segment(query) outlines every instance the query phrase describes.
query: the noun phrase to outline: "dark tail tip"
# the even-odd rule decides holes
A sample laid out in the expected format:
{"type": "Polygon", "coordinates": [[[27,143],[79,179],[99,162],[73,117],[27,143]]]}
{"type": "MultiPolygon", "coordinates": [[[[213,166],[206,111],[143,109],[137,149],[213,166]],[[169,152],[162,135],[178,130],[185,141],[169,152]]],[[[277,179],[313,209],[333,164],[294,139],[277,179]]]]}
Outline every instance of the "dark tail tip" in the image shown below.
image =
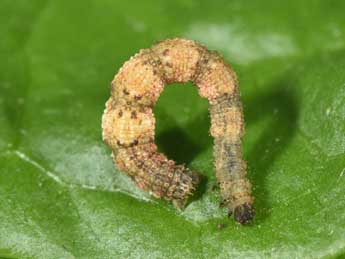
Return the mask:
{"type": "Polygon", "coordinates": [[[237,222],[243,225],[250,223],[253,218],[255,213],[254,209],[251,204],[245,203],[236,207],[234,211],[234,217],[237,222]]]}

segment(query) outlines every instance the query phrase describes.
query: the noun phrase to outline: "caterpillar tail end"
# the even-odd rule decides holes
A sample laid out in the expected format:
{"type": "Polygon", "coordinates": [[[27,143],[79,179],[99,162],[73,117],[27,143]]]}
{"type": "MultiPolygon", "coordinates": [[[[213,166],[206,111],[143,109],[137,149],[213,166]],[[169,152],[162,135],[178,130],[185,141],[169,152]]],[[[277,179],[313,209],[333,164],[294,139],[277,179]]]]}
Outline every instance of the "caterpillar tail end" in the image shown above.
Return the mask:
{"type": "Polygon", "coordinates": [[[173,196],[172,203],[174,207],[180,210],[183,210],[186,206],[190,197],[194,195],[198,186],[199,186],[202,177],[198,173],[191,171],[187,169],[184,173],[182,177],[182,182],[175,185],[174,188],[174,192],[173,196]]]}

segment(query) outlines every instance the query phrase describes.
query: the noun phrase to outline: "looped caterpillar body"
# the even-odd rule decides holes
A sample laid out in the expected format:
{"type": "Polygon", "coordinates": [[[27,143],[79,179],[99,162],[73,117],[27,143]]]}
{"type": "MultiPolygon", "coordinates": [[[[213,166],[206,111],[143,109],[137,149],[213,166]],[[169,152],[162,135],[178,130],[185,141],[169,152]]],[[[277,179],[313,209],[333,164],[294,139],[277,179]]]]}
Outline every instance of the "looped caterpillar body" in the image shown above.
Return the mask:
{"type": "Polygon", "coordinates": [[[149,192],[156,197],[171,201],[177,208],[184,208],[187,199],[193,192],[200,181],[199,175],[189,169],[170,160],[164,155],[157,152],[157,147],[154,143],[155,118],[152,109],[165,85],[174,82],[185,82],[190,81],[197,86],[200,96],[208,99],[211,122],[210,133],[214,139],[215,174],[220,187],[223,200],[222,204],[228,208],[229,215],[233,213],[237,222],[245,224],[251,220],[254,214],[250,183],[246,177],[246,164],[242,158],[241,139],[244,133],[244,121],[236,74],[218,53],[209,50],[194,41],[182,39],[173,39],[160,42],[147,49],[143,49],[124,64],[115,77],[111,84],[111,96],[106,103],[106,108],[102,117],[103,139],[112,150],[113,159],[120,170],[126,172],[139,187],[149,192]]]}

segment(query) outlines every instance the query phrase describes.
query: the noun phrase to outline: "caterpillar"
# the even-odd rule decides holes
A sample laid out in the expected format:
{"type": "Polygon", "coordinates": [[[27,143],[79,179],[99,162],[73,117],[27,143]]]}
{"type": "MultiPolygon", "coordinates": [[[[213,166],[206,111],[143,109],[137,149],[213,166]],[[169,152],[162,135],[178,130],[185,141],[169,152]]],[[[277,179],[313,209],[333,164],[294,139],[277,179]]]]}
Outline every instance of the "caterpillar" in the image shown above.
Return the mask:
{"type": "Polygon", "coordinates": [[[240,99],[238,79],[234,71],[217,52],[209,50],[195,41],[177,38],[162,41],[157,43],[150,48],[141,50],[123,64],[111,83],[111,96],[108,100],[102,118],[103,140],[112,150],[112,157],[119,170],[125,172],[131,177],[138,187],[158,198],[162,198],[170,202],[177,208],[183,208],[188,198],[194,191],[200,182],[200,175],[182,165],[178,165],[163,154],[157,152],[157,147],[154,142],[155,119],[152,109],[163,90],[165,85],[176,82],[185,82],[190,81],[198,87],[199,96],[208,99],[211,122],[210,134],[214,139],[215,174],[220,188],[223,206],[227,207],[229,216],[233,214],[236,221],[241,224],[248,224],[254,216],[253,199],[251,192],[251,185],[246,176],[246,164],[242,157],[241,139],[244,134],[244,120],[243,111],[240,99]]]}

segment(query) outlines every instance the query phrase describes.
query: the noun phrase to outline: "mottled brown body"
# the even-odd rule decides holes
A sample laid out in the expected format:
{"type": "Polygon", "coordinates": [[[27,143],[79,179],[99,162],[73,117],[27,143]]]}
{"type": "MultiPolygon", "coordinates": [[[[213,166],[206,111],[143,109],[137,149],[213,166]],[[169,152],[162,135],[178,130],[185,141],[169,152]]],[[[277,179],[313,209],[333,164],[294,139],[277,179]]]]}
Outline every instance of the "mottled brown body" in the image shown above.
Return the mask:
{"type": "Polygon", "coordinates": [[[199,94],[203,97],[208,99],[210,104],[211,126],[210,132],[214,139],[215,173],[220,186],[224,204],[229,210],[229,214],[234,213],[236,220],[245,225],[253,216],[251,189],[250,183],[246,178],[246,166],[242,158],[241,138],[244,133],[244,126],[243,113],[239,96],[237,79],[235,74],[228,64],[217,53],[209,51],[204,47],[193,41],[181,39],[161,41],[149,49],[142,50],[123,65],[111,84],[111,98],[107,101],[105,111],[102,119],[103,139],[113,149],[113,158],[119,169],[127,173],[139,187],[149,192],[156,197],[165,199],[172,202],[177,208],[182,208],[200,181],[198,174],[181,165],[177,165],[162,154],[157,153],[157,148],[154,142],[154,129],[155,121],[152,108],[167,83],[191,81],[198,86],[199,94]]]}
{"type": "Polygon", "coordinates": [[[214,138],[214,147],[215,167],[216,176],[220,187],[223,200],[221,204],[228,208],[230,213],[234,213],[235,219],[239,222],[243,224],[247,223],[253,216],[254,212],[252,207],[253,201],[251,194],[251,185],[246,176],[246,164],[242,157],[241,137],[244,135],[244,123],[241,103],[238,94],[227,95],[227,94],[217,98],[210,106],[211,122],[211,134],[214,138]]]}

